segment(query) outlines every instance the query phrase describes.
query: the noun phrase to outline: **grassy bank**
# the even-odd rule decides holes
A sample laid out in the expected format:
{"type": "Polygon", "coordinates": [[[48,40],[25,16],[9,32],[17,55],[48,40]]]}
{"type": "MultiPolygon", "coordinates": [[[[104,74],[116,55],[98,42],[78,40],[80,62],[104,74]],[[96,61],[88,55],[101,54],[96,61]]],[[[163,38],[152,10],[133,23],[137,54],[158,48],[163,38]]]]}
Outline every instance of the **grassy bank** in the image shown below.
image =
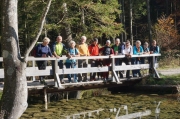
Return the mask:
{"type": "Polygon", "coordinates": [[[178,75],[172,75],[170,76],[160,75],[161,78],[159,79],[155,79],[152,77],[151,76],[146,79],[143,79],[142,82],[143,84],[150,85],[180,85],[180,74],[178,75]]]}

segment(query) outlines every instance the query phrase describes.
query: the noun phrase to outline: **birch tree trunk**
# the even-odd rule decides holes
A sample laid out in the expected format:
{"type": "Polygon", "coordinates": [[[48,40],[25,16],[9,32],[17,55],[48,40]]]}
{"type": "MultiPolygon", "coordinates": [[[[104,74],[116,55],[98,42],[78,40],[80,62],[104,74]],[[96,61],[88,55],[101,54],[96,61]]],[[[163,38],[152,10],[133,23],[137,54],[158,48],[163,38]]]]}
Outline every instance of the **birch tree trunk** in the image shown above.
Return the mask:
{"type": "MultiPolygon", "coordinates": [[[[27,57],[28,57],[30,51],[32,50],[33,46],[32,46],[26,51],[25,58],[23,59],[21,58],[19,45],[18,30],[17,7],[18,1],[16,0],[2,0],[3,12],[2,17],[3,15],[2,26],[3,26],[2,33],[2,51],[4,67],[4,86],[3,93],[1,101],[2,101],[1,108],[1,113],[0,115],[2,119],[16,119],[20,118],[23,113],[26,109],[28,105],[27,102],[27,97],[28,93],[27,90],[26,71],[25,73],[27,57]]],[[[49,9],[49,7],[47,6],[44,14],[41,20],[42,25],[41,23],[40,29],[36,38],[38,39],[41,32],[43,28],[45,18],[47,13],[49,9]]],[[[51,1],[51,0],[49,0],[48,4],[50,7],[51,1]]]]}
{"type": "Polygon", "coordinates": [[[4,5],[3,6],[3,20],[2,41],[2,48],[4,67],[5,79],[3,92],[2,99],[2,106],[1,108],[2,118],[9,119],[18,119],[23,113],[26,110],[27,106],[27,85],[25,71],[26,64],[21,58],[19,46],[18,30],[17,9],[17,5],[18,1],[16,0],[3,0],[4,5]]]}

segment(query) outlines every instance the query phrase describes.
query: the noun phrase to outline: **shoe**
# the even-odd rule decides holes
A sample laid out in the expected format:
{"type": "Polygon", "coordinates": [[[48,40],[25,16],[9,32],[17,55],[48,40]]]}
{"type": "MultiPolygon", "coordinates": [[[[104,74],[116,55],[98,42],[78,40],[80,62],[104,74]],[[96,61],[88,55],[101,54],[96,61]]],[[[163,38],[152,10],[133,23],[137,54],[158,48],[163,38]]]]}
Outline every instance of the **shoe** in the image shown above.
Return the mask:
{"type": "Polygon", "coordinates": [[[125,78],[129,79],[133,77],[132,76],[128,76],[125,78]]]}
{"type": "Polygon", "coordinates": [[[65,84],[66,83],[62,80],[61,79],[61,84],[65,84]]]}

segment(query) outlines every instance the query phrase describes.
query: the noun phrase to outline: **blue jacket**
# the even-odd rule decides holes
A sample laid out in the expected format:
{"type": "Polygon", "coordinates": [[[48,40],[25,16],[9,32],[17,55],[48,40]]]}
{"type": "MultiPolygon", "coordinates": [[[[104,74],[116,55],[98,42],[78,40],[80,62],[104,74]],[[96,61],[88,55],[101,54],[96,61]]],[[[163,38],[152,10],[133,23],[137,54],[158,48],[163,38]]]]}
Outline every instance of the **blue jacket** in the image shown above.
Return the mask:
{"type": "Polygon", "coordinates": [[[135,45],[133,48],[133,54],[135,55],[139,55],[139,54],[144,52],[143,48],[142,47],[141,45],[140,48],[140,52],[138,52],[138,50],[135,45]]]}
{"type": "Polygon", "coordinates": [[[154,54],[159,53],[160,53],[160,50],[159,46],[150,46],[150,51],[153,51],[154,54]]]}
{"type": "Polygon", "coordinates": [[[45,46],[41,44],[38,44],[36,47],[36,57],[42,57],[43,54],[46,54],[46,56],[52,56],[52,53],[49,46],[45,46]]]}

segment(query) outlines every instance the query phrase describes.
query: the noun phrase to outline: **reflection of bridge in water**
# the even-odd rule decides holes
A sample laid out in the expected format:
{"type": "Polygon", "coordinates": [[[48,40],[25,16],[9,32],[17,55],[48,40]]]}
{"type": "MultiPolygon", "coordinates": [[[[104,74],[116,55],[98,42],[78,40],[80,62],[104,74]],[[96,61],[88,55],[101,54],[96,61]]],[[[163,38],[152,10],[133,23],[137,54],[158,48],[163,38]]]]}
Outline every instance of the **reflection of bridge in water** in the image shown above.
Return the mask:
{"type": "MultiPolygon", "coordinates": [[[[132,85],[136,83],[142,79],[144,77],[148,75],[147,70],[147,69],[152,68],[154,78],[155,76],[159,77],[159,75],[156,69],[158,65],[155,61],[155,57],[160,56],[160,54],[149,54],[147,55],[133,55],[132,58],[141,57],[152,57],[152,64],[143,64],[127,65],[115,66],[115,58],[122,58],[126,57],[123,55],[113,56],[111,58],[111,62],[112,60],[111,66],[94,67],[80,68],[73,68],[67,69],[64,67],[63,69],[59,69],[58,65],[58,60],[65,60],[68,58],[64,57],[59,58],[61,59],[51,58],[38,58],[30,57],[28,58],[29,62],[33,62],[31,67],[28,66],[26,69],[26,76],[29,77],[33,77],[32,81],[28,81],[28,88],[29,94],[44,93],[45,97],[45,102],[47,102],[47,93],[59,92],[64,91],[69,91],[82,90],[98,88],[103,88],[116,87],[126,85],[132,85]],[[102,80],[85,82],[71,83],[69,83],[61,84],[59,77],[60,74],[68,74],[77,73],[75,74],[82,73],[90,73],[93,72],[111,72],[111,81],[109,82],[105,82],[102,80]],[[128,79],[124,78],[119,78],[116,73],[116,71],[132,70],[136,70],[137,69],[141,69],[142,77],[137,77],[128,79]],[[46,70],[38,70],[38,69],[35,65],[35,61],[40,61],[42,60],[46,60],[54,62],[52,66],[48,66],[47,65],[46,70]],[[47,85],[44,85],[34,79],[38,76],[50,76],[54,77],[51,79],[47,79],[46,81],[47,85]]],[[[87,59],[85,60],[92,59],[107,59],[110,57],[108,56],[89,56],[87,57],[73,57],[73,59],[87,59]]],[[[0,69],[0,78],[4,78],[4,69],[0,69]]],[[[0,62],[4,62],[2,58],[0,58],[0,62]]],[[[1,89],[3,89],[3,85],[1,85],[1,89]]]]}
{"type": "MultiPolygon", "coordinates": [[[[140,118],[146,116],[151,115],[151,110],[139,111],[140,112],[129,113],[128,110],[128,106],[126,105],[122,105],[118,108],[106,109],[99,109],[91,111],[86,111],[74,114],[68,115],[69,116],[62,115],[60,116],[64,119],[77,119],[81,118],[84,119],[88,117],[89,118],[93,117],[93,115],[96,116],[100,115],[100,112],[107,110],[111,113],[116,113],[115,118],[116,119],[131,119],[135,118],[138,119],[136,118],[142,119],[140,118]],[[126,115],[125,113],[125,115],[121,114],[120,115],[121,110],[125,110],[126,115]]],[[[160,108],[159,107],[161,102],[158,102],[157,106],[155,110],[155,119],[158,119],[159,117],[160,112],[160,108]],[[159,110],[158,112],[156,111],[159,110]]],[[[107,119],[111,119],[109,118],[104,118],[107,119]]]]}

